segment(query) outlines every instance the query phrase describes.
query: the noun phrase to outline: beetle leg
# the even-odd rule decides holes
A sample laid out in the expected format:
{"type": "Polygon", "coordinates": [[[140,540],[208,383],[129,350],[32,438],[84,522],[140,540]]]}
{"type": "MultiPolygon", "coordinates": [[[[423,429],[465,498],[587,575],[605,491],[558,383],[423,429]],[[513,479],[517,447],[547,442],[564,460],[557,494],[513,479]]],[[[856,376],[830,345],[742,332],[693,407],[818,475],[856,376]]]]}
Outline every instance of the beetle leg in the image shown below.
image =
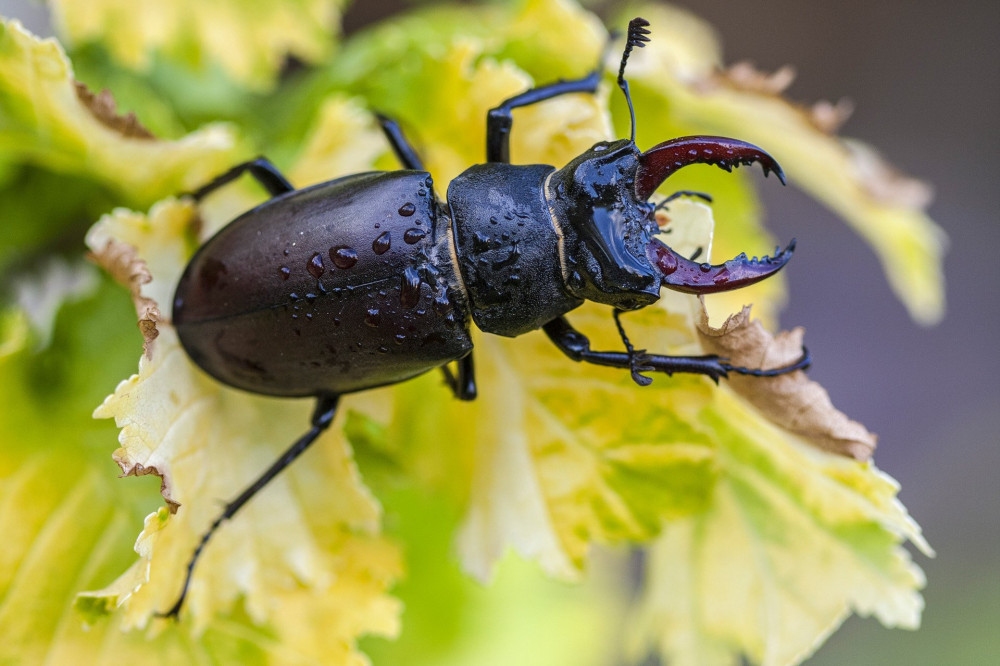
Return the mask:
{"type": "Polygon", "coordinates": [[[253,160],[237,165],[190,194],[197,202],[220,187],[236,179],[245,172],[249,172],[273,197],[295,189],[272,163],[266,158],[261,156],[253,160]]]}
{"type": "Polygon", "coordinates": [[[337,395],[326,395],[319,398],[311,419],[311,428],[291,446],[258,478],[235,499],[227,504],[222,512],[213,522],[206,533],[202,537],[189,561],[181,593],[172,607],[167,612],[157,613],[158,617],[177,618],[187,595],[194,567],[200,555],[213,534],[224,521],[231,518],[255,495],[261,490],[277,475],[288,466],[312,444],[320,434],[330,426],[334,418],[339,398],[337,395]]]}
{"type": "Polygon", "coordinates": [[[634,382],[641,386],[648,386],[652,381],[652,379],[640,373],[650,371],[654,369],[647,365],[639,365],[639,360],[645,357],[645,350],[635,350],[626,334],[620,319],[622,311],[614,308],[613,316],[617,329],[629,355],[631,376],[634,382]]]}
{"type": "Polygon", "coordinates": [[[406,169],[420,171],[426,170],[419,156],[407,139],[399,125],[396,121],[380,113],[375,113],[376,117],[386,138],[397,158],[406,169]]]}
{"type": "Polygon", "coordinates": [[[712,203],[713,199],[711,195],[699,191],[687,190],[679,190],[658,203],[654,208],[654,212],[658,211],[662,209],[667,209],[669,203],[683,196],[700,198],[708,203],[712,203]]]}
{"type": "Polygon", "coordinates": [[[512,125],[512,109],[538,103],[564,94],[575,93],[595,93],[602,78],[603,66],[599,63],[598,67],[585,77],[573,80],[563,80],[529,90],[506,100],[499,106],[490,110],[487,117],[487,162],[510,163],[509,153],[510,133],[512,125]]]}
{"type": "Polygon", "coordinates": [[[453,392],[457,399],[465,401],[469,401],[474,400],[477,396],[477,386],[475,380],[473,357],[472,351],[457,361],[457,377],[447,365],[441,367],[446,383],[453,392]]]}
{"type": "Polygon", "coordinates": [[[677,373],[686,373],[706,375],[717,383],[719,379],[727,377],[730,372],[759,377],[772,377],[807,368],[812,361],[808,352],[804,347],[802,356],[794,363],[780,368],[768,369],[758,369],[733,366],[725,359],[714,355],[694,356],[675,356],[648,354],[643,351],[636,352],[634,362],[632,353],[593,351],[588,338],[576,329],[562,316],[544,324],[543,329],[556,346],[572,360],[623,369],[631,369],[633,362],[648,367],[650,371],[661,372],[670,375],[677,373]]]}

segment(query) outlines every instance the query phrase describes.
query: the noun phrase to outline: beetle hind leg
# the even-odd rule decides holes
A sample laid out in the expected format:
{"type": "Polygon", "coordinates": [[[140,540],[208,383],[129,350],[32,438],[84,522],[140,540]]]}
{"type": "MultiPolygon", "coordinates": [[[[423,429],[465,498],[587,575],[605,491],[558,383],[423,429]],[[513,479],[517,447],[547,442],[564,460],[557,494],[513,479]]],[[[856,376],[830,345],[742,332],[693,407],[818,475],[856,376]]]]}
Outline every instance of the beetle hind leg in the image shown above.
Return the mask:
{"type": "Polygon", "coordinates": [[[311,419],[311,428],[294,443],[259,477],[234,500],[225,505],[223,512],[215,519],[207,531],[203,534],[188,563],[182,590],[176,601],[170,609],[156,615],[165,618],[177,618],[186,598],[194,569],[199,557],[210,539],[223,522],[233,517],[245,504],[300,455],[330,426],[334,418],[339,398],[337,395],[326,395],[319,398],[311,419]]]}
{"type": "Polygon", "coordinates": [[[421,159],[406,137],[398,123],[391,118],[380,113],[375,113],[376,117],[383,132],[395,155],[407,170],[426,171],[421,159]]]}

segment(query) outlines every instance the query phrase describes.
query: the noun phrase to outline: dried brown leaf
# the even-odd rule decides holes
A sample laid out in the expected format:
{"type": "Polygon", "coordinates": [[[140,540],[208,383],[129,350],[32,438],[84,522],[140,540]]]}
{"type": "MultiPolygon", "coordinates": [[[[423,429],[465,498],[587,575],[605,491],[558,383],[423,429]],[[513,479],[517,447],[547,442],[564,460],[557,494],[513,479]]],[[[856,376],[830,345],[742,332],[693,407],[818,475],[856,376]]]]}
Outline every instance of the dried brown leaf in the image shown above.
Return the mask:
{"type": "Polygon", "coordinates": [[[115,101],[111,93],[105,89],[95,95],[87,86],[77,81],[73,81],[77,96],[83,105],[88,108],[95,118],[107,127],[120,133],[123,137],[130,138],[155,140],[155,136],[139,122],[134,111],[123,115],[118,114],[115,101]]]}
{"type": "Polygon", "coordinates": [[[118,282],[129,289],[138,316],[138,325],[143,337],[143,348],[146,359],[151,357],[152,344],[158,335],[157,324],[163,318],[155,300],[142,294],[142,286],[152,281],[152,277],[145,261],[139,257],[135,247],[109,237],[102,248],[89,254],[93,260],[104,269],[118,282]]]}
{"type": "Polygon", "coordinates": [[[876,201],[882,204],[904,206],[914,208],[926,208],[933,200],[933,189],[929,184],[904,174],[883,159],[881,155],[872,147],[859,141],[845,140],[844,144],[848,151],[852,165],[857,171],[867,193],[876,201]]]}
{"type": "Polygon", "coordinates": [[[855,109],[852,101],[846,98],[842,98],[835,103],[827,100],[821,100],[813,104],[810,110],[811,121],[819,130],[831,135],[835,134],[850,117],[855,109]]]}
{"type": "Polygon", "coordinates": [[[741,61],[732,65],[723,72],[723,77],[731,84],[738,88],[743,90],[774,95],[781,95],[794,81],[797,71],[790,65],[785,65],[771,73],[758,69],[751,63],[747,61],[741,61]]]}
{"type": "MultiPolygon", "coordinates": [[[[834,407],[826,390],[819,384],[809,379],[802,370],[772,378],[760,378],[736,375],[730,375],[729,383],[733,390],[746,399],[773,422],[823,450],[864,461],[870,459],[876,444],[876,437],[861,424],[850,419],[834,407]]],[[[801,356],[804,331],[801,327],[774,336],[757,321],[750,319],[750,307],[745,307],[742,311],[729,317],[719,328],[711,327],[703,307],[698,327],[701,340],[707,351],[729,359],[732,364],[746,367],[772,369],[793,363],[801,356]]]]}

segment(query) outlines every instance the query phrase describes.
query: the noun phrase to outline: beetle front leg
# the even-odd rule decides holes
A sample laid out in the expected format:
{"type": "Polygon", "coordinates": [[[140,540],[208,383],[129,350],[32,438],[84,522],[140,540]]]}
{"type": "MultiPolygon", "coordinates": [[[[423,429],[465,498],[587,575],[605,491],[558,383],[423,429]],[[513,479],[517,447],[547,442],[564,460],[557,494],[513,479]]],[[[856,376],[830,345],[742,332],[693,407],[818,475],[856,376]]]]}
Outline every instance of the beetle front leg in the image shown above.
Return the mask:
{"type": "Polygon", "coordinates": [[[600,64],[597,68],[585,77],[579,79],[557,82],[529,90],[506,100],[500,105],[490,110],[487,117],[487,162],[510,163],[509,148],[513,109],[541,102],[564,94],[575,93],[595,93],[602,77],[603,69],[600,64]]]}
{"type": "Polygon", "coordinates": [[[477,386],[475,380],[473,357],[472,351],[457,361],[457,377],[450,369],[447,365],[441,367],[446,383],[453,392],[457,399],[465,401],[469,401],[474,400],[477,396],[477,386]]]}
{"type": "Polygon", "coordinates": [[[694,356],[674,356],[653,354],[595,351],[591,350],[589,339],[570,324],[565,317],[560,317],[543,325],[543,330],[557,347],[573,360],[611,367],[631,370],[637,365],[644,371],[662,372],[668,375],[679,373],[701,374],[707,376],[717,383],[719,379],[727,377],[730,372],[759,377],[772,377],[807,368],[812,363],[808,352],[804,347],[802,358],[790,365],[773,369],[754,369],[731,365],[726,359],[714,355],[694,356]]]}
{"type": "Polygon", "coordinates": [[[259,157],[253,160],[237,165],[190,194],[197,202],[220,187],[236,179],[245,172],[249,172],[251,176],[255,179],[273,196],[280,195],[295,189],[274,165],[266,157],[259,157]]]}

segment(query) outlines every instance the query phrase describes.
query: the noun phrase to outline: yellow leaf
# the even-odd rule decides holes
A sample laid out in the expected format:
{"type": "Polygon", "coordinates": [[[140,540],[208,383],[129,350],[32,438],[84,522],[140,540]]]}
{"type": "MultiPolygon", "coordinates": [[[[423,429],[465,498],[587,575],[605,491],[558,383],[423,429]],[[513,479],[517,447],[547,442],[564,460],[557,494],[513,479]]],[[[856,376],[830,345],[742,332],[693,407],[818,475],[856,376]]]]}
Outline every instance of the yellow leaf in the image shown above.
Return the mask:
{"type": "Polygon", "coordinates": [[[927,554],[933,554],[896,497],[898,484],[869,464],[818,451],[766,422],[726,389],[717,392],[714,405],[701,414],[707,425],[718,433],[719,446],[714,454],[719,477],[707,511],[666,523],[663,535],[649,551],[648,572],[632,635],[634,657],[655,648],[668,663],[684,666],[734,665],[742,654],[761,666],[797,664],[810,655],[851,612],[875,616],[887,627],[917,628],[924,603],[918,591],[925,577],[899,543],[908,538],[927,554]]]}
{"type": "MultiPolygon", "coordinates": [[[[470,432],[476,445],[467,519],[458,538],[464,566],[479,578],[489,578],[494,563],[507,546],[539,561],[552,574],[573,578],[585,562],[591,543],[647,542],[658,534],[664,520],[704,511],[710,502],[717,472],[714,457],[715,442],[700,422],[701,409],[712,400],[713,386],[706,379],[689,375],[656,378],[650,387],[637,388],[627,372],[570,361],[539,331],[511,341],[483,335],[477,341],[477,368],[483,400],[454,410],[445,420],[456,423],[459,432],[470,432]]],[[[702,353],[694,327],[701,308],[696,297],[665,291],[658,305],[626,315],[622,320],[635,345],[652,353],[697,355],[702,353]]],[[[710,252],[712,224],[710,210],[701,203],[679,200],[672,204],[670,245],[682,255],[690,255],[698,246],[710,252]]],[[[592,340],[592,349],[622,349],[608,308],[588,304],[569,314],[568,319],[592,340]]]]}
{"type": "MultiPolygon", "coordinates": [[[[455,411],[445,419],[476,440],[468,513],[458,543],[464,566],[478,577],[490,577],[495,562],[507,547],[534,559],[552,574],[573,577],[585,565],[591,544],[654,542],[636,638],[636,653],[655,645],[672,664],[731,664],[741,652],[762,664],[794,664],[818,645],[850,611],[877,615],[887,626],[916,626],[922,606],[923,575],[899,544],[905,536],[929,553],[916,525],[895,498],[896,484],[870,465],[818,450],[829,443],[815,421],[793,422],[785,412],[756,412],[731,386],[692,376],[656,377],[652,385],[639,390],[624,371],[570,363],[539,333],[512,342],[486,337],[476,343],[482,402],[455,411]],[[807,444],[790,430],[811,436],[807,444]]],[[[705,318],[697,298],[667,292],[657,305],[626,316],[623,322],[635,346],[657,353],[698,354],[701,348],[696,325],[705,318]]],[[[672,246],[682,254],[711,244],[707,206],[680,200],[672,208],[672,246]]],[[[621,349],[608,309],[586,305],[568,318],[593,340],[592,349],[621,349]]],[[[823,389],[798,378],[781,396],[790,411],[823,389]]],[[[749,349],[737,349],[750,367],[775,364],[753,337],[749,349]]],[[[769,391],[767,379],[747,378],[742,391],[769,391]]],[[[843,436],[845,425],[836,423],[828,437],[843,436]]],[[[826,400],[825,416],[840,415],[826,400]]]]}
{"type": "MultiPolygon", "coordinates": [[[[379,535],[380,507],[358,477],[350,449],[338,427],[318,439],[306,460],[274,481],[233,520],[220,529],[198,564],[185,611],[197,633],[211,626],[214,618],[231,612],[232,603],[242,596],[253,621],[271,625],[304,655],[348,655],[360,633],[395,633],[399,607],[384,591],[401,572],[397,551],[379,535]]],[[[100,598],[123,609],[125,627],[145,626],[154,612],[169,608],[180,591],[186,565],[200,536],[221,510],[219,502],[240,492],[308,427],[309,404],[262,398],[225,388],[196,369],[180,347],[173,329],[159,318],[155,341],[150,341],[137,375],[125,380],[95,413],[98,418],[114,418],[121,429],[121,448],[113,455],[126,476],[153,473],[162,477],[162,493],[169,507],[150,515],[136,545],[141,562],[105,590],[85,594],[89,608],[100,598]]],[[[93,244],[98,261],[120,261],[116,248],[132,247],[153,278],[132,288],[155,308],[170,288],[187,252],[187,230],[194,224],[194,208],[189,204],[166,200],[145,217],[121,210],[103,219],[91,233],[90,240],[114,238],[116,243],[93,244]]],[[[341,409],[351,409],[352,399],[346,399],[341,409]]]]}
{"type": "Polygon", "coordinates": [[[340,96],[331,96],[324,101],[304,142],[303,147],[289,176],[290,180],[299,188],[330,180],[339,175],[368,171],[378,156],[388,151],[389,146],[382,133],[377,127],[370,112],[366,111],[358,100],[350,100],[340,96]]]}
{"type": "MultiPolygon", "coordinates": [[[[529,75],[509,60],[499,61],[488,55],[486,40],[471,37],[457,37],[425,57],[423,70],[426,81],[411,81],[411,95],[420,103],[406,109],[409,132],[427,167],[438,183],[446,183],[472,165],[485,161],[486,119],[489,110],[509,98],[545,81],[533,82],[529,75]]],[[[515,111],[511,143],[512,162],[524,164],[538,163],[562,165],[595,143],[612,137],[605,90],[596,95],[567,95],[515,111]]],[[[589,67],[584,65],[576,75],[582,77],[589,67]]]]}
{"type": "Polygon", "coordinates": [[[29,33],[14,19],[0,23],[0,128],[0,155],[4,160],[32,162],[56,171],[86,175],[121,193],[132,201],[149,203],[165,196],[194,188],[230,165],[239,153],[233,131],[226,125],[214,124],[176,140],[162,141],[154,139],[133,116],[118,116],[108,92],[95,95],[74,81],[72,67],[58,43],[52,39],[40,39],[29,33]]]}
{"type": "Polygon", "coordinates": [[[289,54],[308,62],[316,62],[329,55],[339,23],[341,0],[284,0],[280,2],[258,2],[251,5],[235,0],[157,2],[152,0],[50,0],[54,22],[60,34],[71,46],[99,42],[122,64],[138,70],[149,70],[156,54],[204,68],[209,63],[219,65],[234,79],[250,87],[261,89],[269,88],[289,54]]]}

